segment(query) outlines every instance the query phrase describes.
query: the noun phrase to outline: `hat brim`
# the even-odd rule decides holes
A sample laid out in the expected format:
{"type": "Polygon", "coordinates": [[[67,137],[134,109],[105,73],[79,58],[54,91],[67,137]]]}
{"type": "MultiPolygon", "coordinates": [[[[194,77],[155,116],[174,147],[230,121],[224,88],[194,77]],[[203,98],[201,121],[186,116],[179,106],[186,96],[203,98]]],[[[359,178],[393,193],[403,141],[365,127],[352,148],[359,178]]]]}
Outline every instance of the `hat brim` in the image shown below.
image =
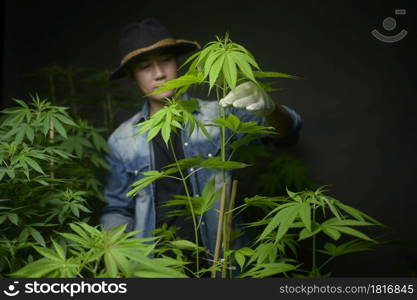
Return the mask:
{"type": "Polygon", "coordinates": [[[172,49],[175,53],[177,57],[186,54],[195,50],[200,49],[200,45],[196,42],[192,41],[180,40],[182,41],[178,41],[168,44],[152,48],[151,46],[149,50],[141,52],[131,57],[125,61],[109,76],[109,80],[119,79],[124,77],[128,74],[126,69],[126,65],[133,60],[144,56],[153,52],[154,52],[166,49],[172,49]]]}

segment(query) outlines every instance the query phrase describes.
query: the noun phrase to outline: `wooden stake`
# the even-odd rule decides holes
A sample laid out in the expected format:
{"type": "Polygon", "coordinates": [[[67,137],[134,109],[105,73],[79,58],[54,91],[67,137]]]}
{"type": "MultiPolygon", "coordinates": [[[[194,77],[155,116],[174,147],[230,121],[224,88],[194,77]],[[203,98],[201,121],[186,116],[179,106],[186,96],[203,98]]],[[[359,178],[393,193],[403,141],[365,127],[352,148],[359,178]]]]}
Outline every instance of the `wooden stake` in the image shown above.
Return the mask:
{"type": "MultiPolygon", "coordinates": [[[[228,214],[226,218],[227,220],[226,232],[225,241],[225,250],[229,249],[230,237],[231,239],[232,226],[233,210],[237,192],[237,188],[238,180],[233,180],[232,187],[231,196],[228,208],[228,214]]],[[[223,266],[222,274],[222,278],[226,278],[226,272],[228,263],[226,260],[223,266]]]]}
{"type": "MultiPolygon", "coordinates": [[[[223,183],[222,188],[221,200],[220,207],[218,223],[216,241],[215,251],[214,255],[213,266],[216,266],[218,262],[220,251],[220,247],[222,231],[223,220],[224,214],[224,210],[226,198],[226,183],[223,183]]],[[[211,278],[216,278],[216,270],[214,269],[211,274],[211,278]]]]}

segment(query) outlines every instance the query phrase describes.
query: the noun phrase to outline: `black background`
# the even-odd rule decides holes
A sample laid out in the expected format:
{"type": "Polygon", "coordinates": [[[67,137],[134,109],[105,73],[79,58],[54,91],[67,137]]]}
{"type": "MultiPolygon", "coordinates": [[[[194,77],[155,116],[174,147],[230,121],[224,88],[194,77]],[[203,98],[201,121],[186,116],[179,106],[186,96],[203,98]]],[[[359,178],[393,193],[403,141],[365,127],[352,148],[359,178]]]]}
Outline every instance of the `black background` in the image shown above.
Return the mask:
{"type": "MultiPolygon", "coordinates": [[[[280,82],[285,90],[271,94],[279,103],[288,105],[301,114],[305,122],[300,141],[291,151],[309,167],[311,177],[324,184],[331,184],[331,192],[334,197],[367,213],[390,227],[388,239],[401,242],[381,247],[375,252],[355,254],[340,258],[332,270],[335,276],[416,276],[417,269],[416,208],[416,128],[416,5],[414,1],[219,1],[38,1],[9,0],[4,3],[2,62],[2,107],[12,106],[12,98],[28,99],[28,94],[37,91],[35,85],[22,75],[52,64],[71,64],[94,68],[114,68],[119,64],[118,42],[120,29],[126,24],[151,16],[158,18],[179,38],[198,40],[202,45],[227,31],[235,42],[241,43],[252,52],[264,71],[279,71],[301,76],[302,80],[280,82]],[[409,33],[403,40],[392,44],[380,42],[370,34],[374,28],[387,35],[406,29],[409,33]],[[390,33],[383,29],[382,22],[387,16],[397,19],[397,28],[390,33]],[[394,9],[407,9],[406,16],[394,16],[394,9]]],[[[136,112],[128,112],[125,119],[136,112]]]]}

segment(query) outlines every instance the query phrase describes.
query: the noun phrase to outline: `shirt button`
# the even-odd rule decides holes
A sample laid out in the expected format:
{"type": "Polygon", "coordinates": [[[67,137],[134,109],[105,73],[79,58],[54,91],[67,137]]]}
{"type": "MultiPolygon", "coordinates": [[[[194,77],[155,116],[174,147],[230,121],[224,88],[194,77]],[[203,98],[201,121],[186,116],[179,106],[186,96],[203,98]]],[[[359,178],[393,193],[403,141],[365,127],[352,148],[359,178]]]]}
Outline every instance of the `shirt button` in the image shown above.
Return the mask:
{"type": "Polygon", "coordinates": [[[189,145],[187,141],[186,143],[185,141],[184,146],[188,146],[189,145]]]}
{"type": "Polygon", "coordinates": [[[209,152],[207,156],[209,157],[212,157],[212,154],[210,153],[209,152]]]}

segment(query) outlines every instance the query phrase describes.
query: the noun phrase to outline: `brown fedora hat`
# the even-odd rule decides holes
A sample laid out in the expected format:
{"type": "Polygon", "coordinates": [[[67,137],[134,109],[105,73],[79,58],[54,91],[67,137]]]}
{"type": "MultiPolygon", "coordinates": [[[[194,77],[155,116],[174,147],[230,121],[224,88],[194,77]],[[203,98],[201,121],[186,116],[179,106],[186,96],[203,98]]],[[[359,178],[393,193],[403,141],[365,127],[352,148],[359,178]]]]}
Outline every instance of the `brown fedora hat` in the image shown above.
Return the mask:
{"type": "Polygon", "coordinates": [[[170,48],[179,56],[200,48],[199,42],[173,38],[166,27],[162,25],[159,21],[153,18],[147,18],[138,23],[130,24],[122,29],[120,41],[120,47],[121,61],[119,66],[109,77],[110,80],[121,78],[127,75],[125,65],[134,58],[137,58],[152,51],[170,48]]]}

